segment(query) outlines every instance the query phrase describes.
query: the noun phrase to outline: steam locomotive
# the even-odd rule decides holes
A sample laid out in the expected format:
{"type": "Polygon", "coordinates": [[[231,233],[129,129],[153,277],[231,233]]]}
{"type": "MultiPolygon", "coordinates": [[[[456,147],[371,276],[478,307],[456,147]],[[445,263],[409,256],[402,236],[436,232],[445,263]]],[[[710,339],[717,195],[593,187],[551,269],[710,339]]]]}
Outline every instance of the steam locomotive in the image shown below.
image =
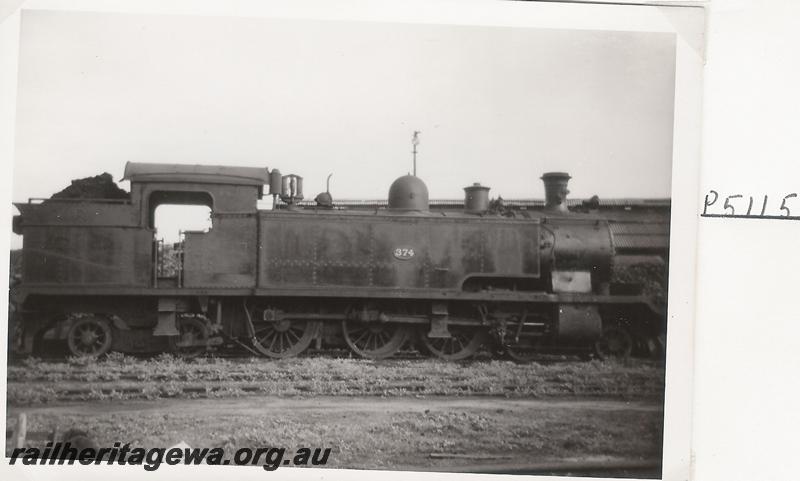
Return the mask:
{"type": "Polygon", "coordinates": [[[318,195],[315,205],[302,207],[302,177],[263,168],[127,163],[123,179],[130,181],[131,193],[123,199],[57,199],[15,204],[21,215],[14,217],[14,232],[23,235],[23,269],[21,282],[12,289],[17,350],[29,354],[46,339],[63,342],[73,356],[99,356],[113,350],[128,353],[170,351],[189,356],[231,345],[272,358],[294,357],[311,347],[346,345],[353,353],[372,360],[390,357],[406,346],[415,345],[446,361],[466,359],[484,348],[524,362],[544,352],[573,352],[582,355],[628,355],[638,342],[656,352],[665,329],[664,311],[647,296],[610,282],[616,248],[608,220],[595,213],[571,212],[566,205],[568,174],[556,172],[543,174],[547,202],[543,211],[514,211],[489,198],[489,188],[478,184],[466,187],[462,211],[431,211],[426,184],[413,174],[400,177],[390,187],[386,209],[344,209],[336,206],[328,192],[318,195]],[[175,268],[165,269],[164,249],[155,238],[155,210],[165,204],[203,205],[211,209],[211,229],[186,232],[176,248],[175,268]],[[257,200],[272,194],[276,209],[259,210],[257,200]]]}

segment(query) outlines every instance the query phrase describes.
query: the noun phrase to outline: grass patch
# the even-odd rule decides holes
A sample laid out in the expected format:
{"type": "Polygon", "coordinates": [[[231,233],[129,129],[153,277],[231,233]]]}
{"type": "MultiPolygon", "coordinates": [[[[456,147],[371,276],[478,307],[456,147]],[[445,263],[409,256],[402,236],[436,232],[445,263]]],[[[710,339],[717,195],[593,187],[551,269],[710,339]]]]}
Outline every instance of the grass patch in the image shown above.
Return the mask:
{"type": "Polygon", "coordinates": [[[139,359],[121,355],[110,355],[101,360],[88,361],[74,357],[64,362],[45,362],[31,358],[8,367],[8,400],[11,405],[49,403],[57,400],[120,399],[147,399],[183,397],[236,397],[252,394],[285,396],[308,395],[358,396],[437,396],[568,397],[607,397],[629,399],[657,399],[663,397],[664,371],[662,366],[642,361],[621,362],[601,361],[522,365],[499,360],[450,363],[432,359],[374,361],[358,359],[303,358],[289,360],[204,358],[187,361],[166,354],[150,359],[139,359]]]}

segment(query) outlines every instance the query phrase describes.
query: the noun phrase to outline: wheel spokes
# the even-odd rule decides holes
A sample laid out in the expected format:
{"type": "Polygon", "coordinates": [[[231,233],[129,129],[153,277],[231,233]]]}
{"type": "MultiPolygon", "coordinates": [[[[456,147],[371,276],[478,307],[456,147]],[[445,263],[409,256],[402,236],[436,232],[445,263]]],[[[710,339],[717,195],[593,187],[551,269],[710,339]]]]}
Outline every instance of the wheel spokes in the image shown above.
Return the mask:
{"type": "Polygon", "coordinates": [[[632,338],[625,328],[621,327],[612,327],[604,331],[603,335],[595,344],[595,352],[601,359],[610,358],[625,358],[629,356],[633,347],[633,342],[632,338]]]}
{"type": "Polygon", "coordinates": [[[381,359],[389,357],[397,352],[403,345],[408,338],[408,329],[401,324],[381,323],[372,323],[368,324],[355,321],[343,321],[343,333],[345,340],[352,351],[362,357],[373,359],[381,359]]]}
{"type": "Polygon", "coordinates": [[[71,354],[78,356],[99,356],[109,351],[112,343],[110,326],[102,317],[87,316],[79,319],[72,325],[67,335],[67,343],[71,354]]]}
{"type": "Polygon", "coordinates": [[[260,323],[256,327],[255,332],[254,347],[265,356],[276,358],[286,358],[298,355],[310,346],[318,331],[319,323],[310,321],[283,320],[279,322],[260,323]]]}
{"type": "Polygon", "coordinates": [[[450,361],[467,359],[478,351],[485,341],[487,337],[486,331],[479,327],[457,326],[450,326],[451,337],[447,338],[429,338],[426,331],[421,334],[423,343],[434,356],[450,361]]]}

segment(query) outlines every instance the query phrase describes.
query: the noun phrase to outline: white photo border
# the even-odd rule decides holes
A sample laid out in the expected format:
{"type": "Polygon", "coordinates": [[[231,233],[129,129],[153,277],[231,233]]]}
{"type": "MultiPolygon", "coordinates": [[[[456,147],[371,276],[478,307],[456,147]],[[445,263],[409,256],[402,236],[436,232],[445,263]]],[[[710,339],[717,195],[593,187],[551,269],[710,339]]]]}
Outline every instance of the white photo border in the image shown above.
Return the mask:
{"type": "MultiPolygon", "coordinates": [[[[6,232],[11,232],[11,183],[14,153],[14,132],[18,44],[21,10],[50,10],[152,14],[257,17],[493,26],[587,30],[605,30],[674,33],[677,39],[672,177],[669,300],[663,462],[663,479],[687,479],[690,475],[690,460],[694,334],[696,243],[701,143],[702,83],[704,59],[705,10],[701,7],[686,7],[474,0],[464,1],[410,1],[396,2],[368,0],[283,2],[275,1],[164,1],[32,0],[21,3],[16,12],[0,11],[0,37],[0,154],[4,183],[0,199],[7,207],[2,209],[2,222],[6,232]]],[[[89,468],[78,466],[15,466],[12,471],[5,460],[0,466],[4,479],[63,479],[65,474],[70,477],[125,480],[142,477],[141,467],[95,466],[89,468]]],[[[316,476],[332,479],[372,479],[378,472],[316,469],[304,470],[283,468],[269,475],[287,479],[316,476]]],[[[219,476],[219,471],[203,466],[185,467],[164,466],[159,471],[146,473],[153,479],[173,479],[177,476],[219,476]]],[[[7,296],[1,296],[0,309],[3,316],[0,338],[7,345],[7,296]]],[[[262,479],[263,471],[229,467],[241,478],[262,479]]],[[[419,479],[456,479],[464,474],[419,473],[419,479]]],[[[387,471],[380,476],[404,480],[409,473],[387,471]]],[[[513,479],[563,479],[549,476],[513,476],[513,479]]],[[[479,475],[483,479],[512,479],[501,475],[479,475]]],[[[8,270],[8,256],[0,256],[0,266],[8,270]]],[[[10,239],[6,235],[1,244],[8,252],[10,239]]],[[[7,356],[0,356],[0,364],[5,372],[7,356]]],[[[8,278],[4,275],[1,281],[5,293],[8,278]]],[[[6,376],[0,382],[5,394],[6,376]]]]}

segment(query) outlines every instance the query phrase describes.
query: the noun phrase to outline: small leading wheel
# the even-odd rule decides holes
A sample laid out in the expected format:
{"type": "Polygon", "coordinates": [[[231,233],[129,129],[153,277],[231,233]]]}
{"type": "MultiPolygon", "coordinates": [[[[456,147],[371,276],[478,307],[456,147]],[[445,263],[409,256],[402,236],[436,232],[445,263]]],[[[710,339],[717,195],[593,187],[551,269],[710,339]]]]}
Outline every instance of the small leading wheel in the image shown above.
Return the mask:
{"type": "Polygon", "coordinates": [[[345,340],[352,351],[362,357],[370,359],[382,359],[387,358],[396,353],[405,343],[410,335],[407,327],[399,324],[380,322],[371,322],[367,323],[344,320],[342,326],[345,340]]]}
{"type": "Polygon", "coordinates": [[[455,361],[467,359],[476,353],[488,338],[488,333],[484,328],[480,327],[458,326],[448,326],[452,337],[446,338],[429,338],[426,333],[422,333],[422,342],[431,353],[437,357],[450,361],[455,361]]]}
{"type": "Polygon", "coordinates": [[[169,342],[171,351],[179,356],[186,358],[191,358],[196,357],[202,354],[206,351],[209,337],[209,332],[205,323],[201,318],[190,316],[181,316],[178,321],[178,327],[179,335],[170,337],[169,342]]]}
{"type": "Polygon", "coordinates": [[[621,327],[612,327],[604,330],[602,337],[595,342],[595,351],[598,358],[602,360],[607,359],[621,359],[629,357],[633,347],[633,341],[627,330],[621,327]]]}
{"type": "Polygon", "coordinates": [[[320,323],[316,321],[308,321],[283,319],[283,320],[255,323],[254,327],[255,331],[254,347],[261,353],[269,357],[282,359],[296,356],[308,348],[319,331],[320,323]]]}
{"type": "Polygon", "coordinates": [[[510,345],[505,347],[505,353],[509,358],[518,363],[529,363],[535,360],[539,354],[538,347],[537,345],[510,345]]]}
{"type": "Polygon", "coordinates": [[[74,356],[79,356],[98,357],[109,352],[112,344],[112,333],[109,324],[106,320],[96,316],[87,316],[79,319],[72,325],[67,334],[67,342],[70,354],[74,356]]]}

